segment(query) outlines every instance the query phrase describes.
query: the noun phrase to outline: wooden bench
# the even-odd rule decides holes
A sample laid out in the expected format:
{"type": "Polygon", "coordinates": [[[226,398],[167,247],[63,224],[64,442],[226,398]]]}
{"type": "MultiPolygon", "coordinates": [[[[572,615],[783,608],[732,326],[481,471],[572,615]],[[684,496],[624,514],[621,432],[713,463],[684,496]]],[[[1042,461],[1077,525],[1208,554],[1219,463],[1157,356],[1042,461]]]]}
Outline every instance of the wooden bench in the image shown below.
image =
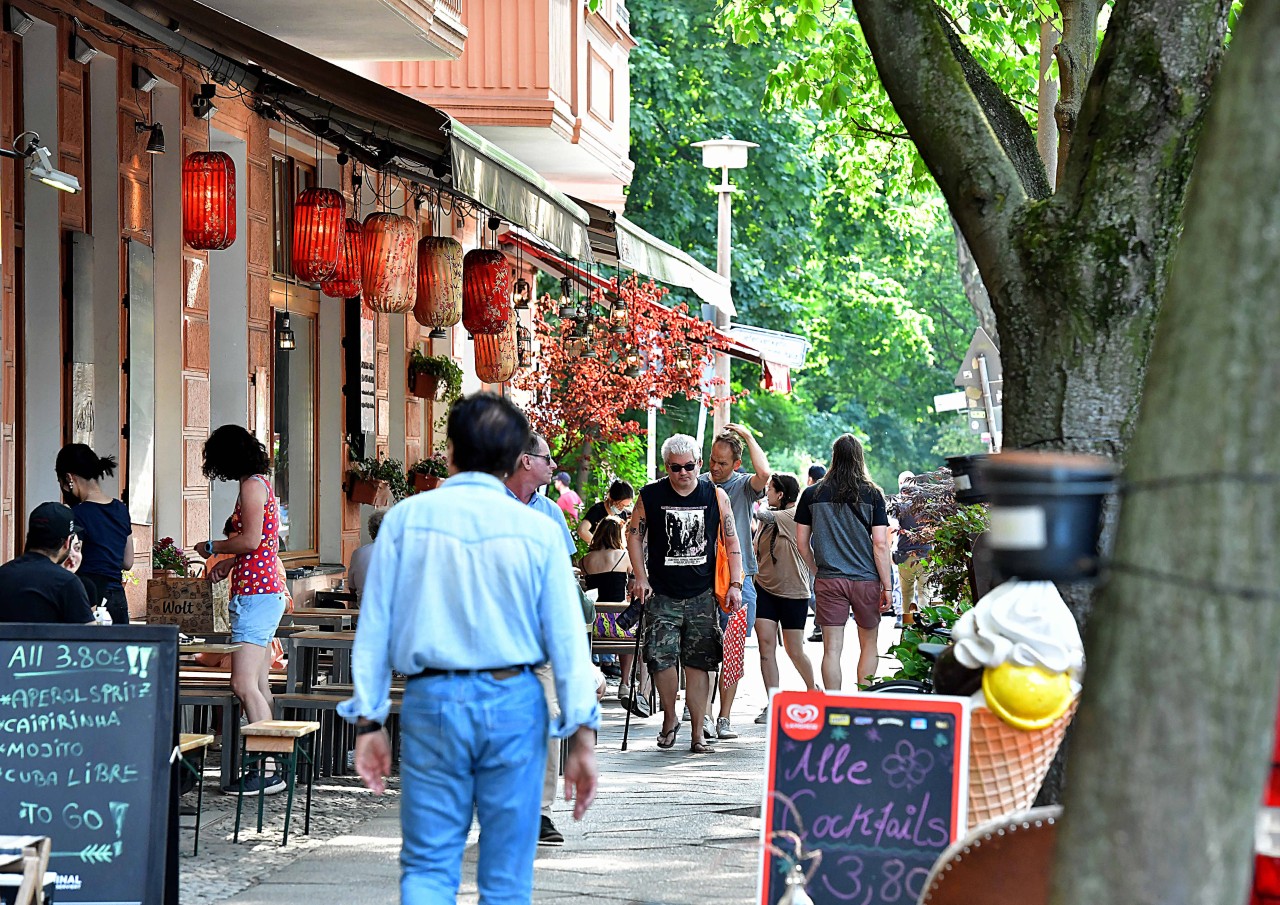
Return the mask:
{"type": "Polygon", "coordinates": [[[179,691],[180,704],[202,710],[208,707],[209,719],[198,722],[194,728],[206,727],[212,723],[212,707],[222,707],[221,733],[222,743],[220,773],[220,785],[222,789],[229,789],[237,775],[236,765],[239,748],[240,703],[238,698],[226,683],[181,681],[179,691]]]}
{"type": "MultiPolygon", "coordinates": [[[[286,765],[287,800],[281,847],[287,845],[299,757],[307,764],[307,797],[304,820],[304,834],[309,834],[309,824],[315,767],[314,760],[315,733],[320,729],[320,723],[313,721],[262,720],[248,724],[241,729],[241,761],[248,767],[251,762],[257,766],[260,773],[264,773],[268,756],[286,765]],[[302,741],[309,738],[309,745],[302,741]]],[[[238,843],[244,792],[242,783],[237,789],[236,819],[233,842],[238,843]]],[[[265,794],[258,792],[258,815],[257,832],[262,832],[265,794]]]]}
{"type": "Polygon", "coordinates": [[[194,774],[196,780],[197,796],[196,818],[194,832],[193,856],[198,855],[198,850],[203,800],[203,779],[207,750],[214,740],[214,735],[201,733],[182,733],[179,737],[178,749],[183,768],[194,774]],[[198,765],[186,755],[199,751],[198,765]]]}

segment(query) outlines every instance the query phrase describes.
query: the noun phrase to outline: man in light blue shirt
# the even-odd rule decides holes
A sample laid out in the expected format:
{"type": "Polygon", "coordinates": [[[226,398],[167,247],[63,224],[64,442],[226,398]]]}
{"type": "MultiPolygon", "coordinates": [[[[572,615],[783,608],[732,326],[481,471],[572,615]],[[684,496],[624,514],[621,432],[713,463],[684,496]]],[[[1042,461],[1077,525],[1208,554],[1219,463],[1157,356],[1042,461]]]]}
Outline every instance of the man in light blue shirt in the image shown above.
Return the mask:
{"type": "MultiPolygon", "coordinates": [[[[504,482],[507,491],[513,498],[550,518],[563,531],[567,554],[571,559],[576,553],[576,546],[565,518],[558,505],[539,492],[539,488],[547,484],[555,472],[556,464],[545,437],[533,432],[524,454],[520,456],[512,473],[504,482]]],[[[563,834],[555,827],[551,815],[555,797],[560,753],[560,740],[552,737],[548,745],[542,792],[539,845],[560,846],[564,844],[563,834]]],[[[538,669],[537,673],[546,696],[549,712],[554,720],[559,711],[552,668],[548,665],[538,669]]]]}
{"type": "Polygon", "coordinates": [[[406,905],[455,902],[460,881],[461,862],[474,809],[481,826],[477,879],[481,900],[490,905],[526,903],[532,898],[533,861],[539,835],[540,791],[549,733],[545,696],[532,668],[549,660],[554,669],[561,715],[550,725],[550,735],[574,738],[564,771],[565,796],[575,799],[574,819],[582,818],[594,798],[597,778],[593,745],[600,715],[575,581],[561,541],[547,529],[545,517],[512,499],[502,484],[528,446],[530,431],[524,415],[505,398],[477,393],[452,405],[447,430],[451,478],[441,489],[405,500],[387,513],[376,542],[366,584],[352,660],[354,696],[339,707],[341,716],[357,723],[356,768],[368,787],[381,793],[391,766],[390,741],[380,727],[390,709],[391,670],[408,675],[401,708],[402,848],[401,901],[406,905]]]}

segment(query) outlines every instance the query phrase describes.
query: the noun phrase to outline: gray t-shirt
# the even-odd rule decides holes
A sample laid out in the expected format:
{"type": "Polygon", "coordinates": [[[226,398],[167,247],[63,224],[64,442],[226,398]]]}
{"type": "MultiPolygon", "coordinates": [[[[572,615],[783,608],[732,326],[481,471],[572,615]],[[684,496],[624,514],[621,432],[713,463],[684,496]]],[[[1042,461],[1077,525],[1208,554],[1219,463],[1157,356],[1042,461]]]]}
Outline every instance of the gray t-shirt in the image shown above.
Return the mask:
{"type": "Polygon", "coordinates": [[[818,578],[840,578],[868,581],[880,581],[874,557],[874,548],[869,527],[888,526],[885,498],[877,488],[867,486],[857,503],[858,515],[850,504],[838,503],[824,480],[805,489],[799,498],[795,516],[796,524],[809,526],[811,546],[818,570],[818,578]]]}
{"type": "MultiPolygon", "coordinates": [[[[750,484],[753,474],[736,472],[725,482],[717,485],[720,489],[724,490],[730,501],[742,556],[745,576],[752,576],[757,573],[758,567],[751,535],[751,528],[753,513],[753,504],[765,496],[765,490],[756,491],[750,484]]],[[[702,474],[701,480],[710,482],[711,478],[709,474],[702,474]]]]}

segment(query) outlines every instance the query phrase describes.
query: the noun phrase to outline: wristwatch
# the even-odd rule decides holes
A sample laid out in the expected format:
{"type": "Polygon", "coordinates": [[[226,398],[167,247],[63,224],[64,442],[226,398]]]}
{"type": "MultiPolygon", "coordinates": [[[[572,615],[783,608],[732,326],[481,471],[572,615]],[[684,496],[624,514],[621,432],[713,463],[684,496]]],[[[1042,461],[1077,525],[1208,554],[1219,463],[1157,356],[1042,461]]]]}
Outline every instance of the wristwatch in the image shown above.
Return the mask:
{"type": "Polygon", "coordinates": [[[730,582],[730,587],[736,587],[741,590],[743,587],[743,582],[741,581],[735,580],[730,582]]]}
{"type": "Polygon", "coordinates": [[[358,723],[355,728],[355,733],[356,737],[381,731],[383,725],[378,722],[369,721],[364,723],[358,723]]]}

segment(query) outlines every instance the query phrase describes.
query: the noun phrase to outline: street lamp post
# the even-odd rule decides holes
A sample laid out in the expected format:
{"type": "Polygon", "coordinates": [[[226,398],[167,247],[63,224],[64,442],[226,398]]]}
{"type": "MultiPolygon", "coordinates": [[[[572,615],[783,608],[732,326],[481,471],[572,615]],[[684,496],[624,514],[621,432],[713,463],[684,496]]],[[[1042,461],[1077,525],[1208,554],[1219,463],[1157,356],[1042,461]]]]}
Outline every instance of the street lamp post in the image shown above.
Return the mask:
{"type": "MultiPolygon", "coordinates": [[[[736,189],[729,181],[729,169],[742,169],[747,165],[748,149],[758,147],[756,143],[724,137],[720,139],[697,142],[692,146],[702,149],[704,167],[721,170],[720,184],[714,187],[718,197],[717,240],[717,273],[731,281],[731,198],[736,189]]],[[[714,374],[718,381],[714,394],[717,400],[713,410],[713,431],[717,435],[729,421],[730,360],[726,351],[715,352],[714,374]]],[[[718,330],[728,328],[730,321],[729,313],[716,307],[708,318],[718,330]]],[[[701,435],[701,421],[698,429],[701,435]]]]}

